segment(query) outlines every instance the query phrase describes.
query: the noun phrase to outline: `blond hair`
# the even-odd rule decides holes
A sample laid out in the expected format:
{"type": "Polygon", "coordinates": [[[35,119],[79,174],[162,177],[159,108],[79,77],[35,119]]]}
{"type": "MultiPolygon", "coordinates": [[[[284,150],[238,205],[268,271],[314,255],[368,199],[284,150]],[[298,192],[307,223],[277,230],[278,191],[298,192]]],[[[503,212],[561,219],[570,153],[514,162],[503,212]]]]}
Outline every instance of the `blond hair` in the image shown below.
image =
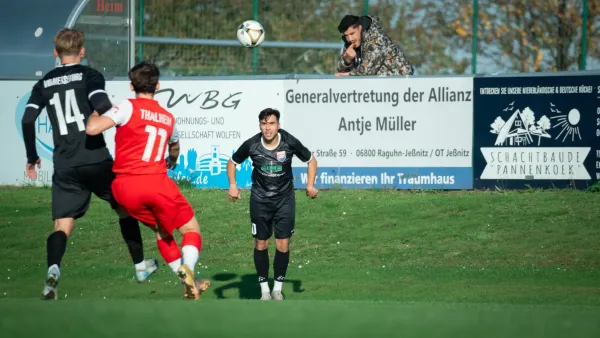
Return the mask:
{"type": "Polygon", "coordinates": [[[74,29],[68,28],[63,28],[55,35],[54,40],[55,47],[56,51],[60,57],[67,56],[77,56],[80,52],[83,47],[84,41],[84,33],[80,31],[74,29]]]}

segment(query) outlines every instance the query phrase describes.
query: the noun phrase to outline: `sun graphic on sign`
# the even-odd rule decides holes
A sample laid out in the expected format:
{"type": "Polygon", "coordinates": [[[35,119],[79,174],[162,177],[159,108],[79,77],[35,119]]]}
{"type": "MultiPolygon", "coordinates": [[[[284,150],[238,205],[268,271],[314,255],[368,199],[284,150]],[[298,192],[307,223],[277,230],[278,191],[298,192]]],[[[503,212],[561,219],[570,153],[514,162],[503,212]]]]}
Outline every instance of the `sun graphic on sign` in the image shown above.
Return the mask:
{"type": "MultiPolygon", "coordinates": [[[[579,110],[574,108],[570,110],[568,114],[556,116],[552,117],[552,119],[557,119],[558,123],[553,126],[553,128],[562,128],[561,133],[556,137],[557,141],[559,137],[563,136],[562,142],[570,135],[573,141],[574,141],[576,134],[581,141],[581,136],[578,124],[579,124],[581,117],[579,110]]],[[[553,110],[560,113],[559,109],[553,110]]]]}

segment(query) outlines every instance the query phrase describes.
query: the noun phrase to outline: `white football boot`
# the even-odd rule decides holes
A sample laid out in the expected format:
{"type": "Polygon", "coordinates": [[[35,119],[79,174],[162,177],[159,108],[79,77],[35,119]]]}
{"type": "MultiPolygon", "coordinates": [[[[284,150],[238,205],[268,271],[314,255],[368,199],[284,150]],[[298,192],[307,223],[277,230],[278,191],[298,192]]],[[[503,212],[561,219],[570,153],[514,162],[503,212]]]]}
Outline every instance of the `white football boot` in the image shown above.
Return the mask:
{"type": "Polygon", "coordinates": [[[141,283],[146,281],[158,268],[158,262],[157,260],[152,258],[153,259],[149,259],[145,260],[146,265],[146,269],[142,270],[136,271],[136,277],[137,281],[141,283]]]}
{"type": "Polygon", "coordinates": [[[282,294],[282,291],[278,291],[274,290],[271,295],[273,300],[284,300],[284,298],[282,294]]]}
{"type": "Polygon", "coordinates": [[[48,270],[48,272],[42,293],[41,299],[46,300],[58,300],[58,295],[57,288],[60,275],[60,271],[57,265],[52,265],[48,270]]]}

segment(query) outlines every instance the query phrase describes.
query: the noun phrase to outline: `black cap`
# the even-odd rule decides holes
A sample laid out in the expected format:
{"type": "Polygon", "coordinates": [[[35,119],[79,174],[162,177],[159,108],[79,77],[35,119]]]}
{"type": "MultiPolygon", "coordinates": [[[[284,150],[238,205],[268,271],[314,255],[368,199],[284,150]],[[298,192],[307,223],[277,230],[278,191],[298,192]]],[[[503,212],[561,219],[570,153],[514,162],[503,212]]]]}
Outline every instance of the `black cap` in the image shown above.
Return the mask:
{"type": "Polygon", "coordinates": [[[359,18],[358,16],[350,15],[346,15],[340,22],[338,26],[338,31],[343,34],[346,30],[352,26],[359,24],[359,18]]]}

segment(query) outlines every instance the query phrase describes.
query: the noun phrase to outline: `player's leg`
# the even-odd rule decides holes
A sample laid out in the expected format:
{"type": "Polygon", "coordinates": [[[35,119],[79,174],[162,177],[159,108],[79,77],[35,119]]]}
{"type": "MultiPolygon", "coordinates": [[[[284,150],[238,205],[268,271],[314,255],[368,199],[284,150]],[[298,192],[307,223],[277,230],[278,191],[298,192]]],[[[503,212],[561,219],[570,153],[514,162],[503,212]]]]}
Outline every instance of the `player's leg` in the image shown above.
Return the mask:
{"type": "Polygon", "coordinates": [[[157,270],[158,266],[157,260],[153,258],[149,259],[144,259],[143,244],[140,227],[138,220],[133,217],[121,206],[117,203],[112,190],[112,183],[115,179],[115,175],[112,171],[113,160],[107,160],[97,164],[81,167],[81,170],[85,170],[86,175],[90,189],[93,193],[101,199],[109,203],[118,216],[121,234],[123,239],[127,246],[135,269],[135,275],[138,282],[144,282],[157,270]]]}
{"type": "Polygon", "coordinates": [[[182,236],[181,251],[182,263],[176,272],[184,285],[184,295],[189,299],[198,299],[201,292],[205,291],[211,283],[205,280],[197,282],[194,279],[194,269],[197,263],[202,246],[202,238],[200,230],[200,226],[188,201],[181,193],[179,189],[172,179],[165,175],[159,182],[160,189],[154,200],[153,211],[158,220],[159,225],[162,230],[170,235],[176,228],[182,236]]]}
{"type": "Polygon", "coordinates": [[[76,168],[69,168],[67,169],[55,169],[53,174],[51,191],[52,195],[52,214],[54,221],[54,231],[47,237],[47,261],[48,269],[44,286],[42,293],[42,299],[58,299],[58,283],[60,276],[60,268],[62,259],[66,251],[67,241],[75,227],[75,220],[83,216],[86,212],[89,206],[91,194],[80,182],[76,168]]]}
{"type": "Polygon", "coordinates": [[[251,229],[252,235],[255,241],[255,246],[253,252],[254,263],[261,291],[261,300],[271,300],[270,290],[268,282],[269,266],[268,241],[272,234],[272,215],[274,209],[271,202],[266,200],[262,200],[255,196],[251,196],[250,201],[250,213],[251,229]]]}
{"type": "Polygon", "coordinates": [[[124,208],[119,205],[114,210],[118,213],[121,235],[127,246],[135,268],[135,276],[138,282],[145,282],[158,268],[158,261],[154,258],[145,259],[144,257],[142,236],[138,220],[131,216],[124,208]]]}
{"type": "Polygon", "coordinates": [[[182,255],[179,247],[171,234],[166,232],[157,224],[153,229],[155,231],[157,244],[160,253],[164,260],[169,266],[176,275],[181,265],[182,255]]]}
{"type": "Polygon", "coordinates": [[[283,300],[282,289],[289,263],[289,241],[293,234],[295,226],[295,193],[293,191],[279,201],[277,211],[274,217],[275,236],[276,246],[276,250],[273,267],[274,269],[274,284],[272,296],[274,300],[283,300]]]}
{"type": "MultiPolygon", "coordinates": [[[[146,177],[128,176],[130,177],[117,177],[112,184],[112,191],[116,201],[130,215],[152,229],[156,234],[156,239],[158,248],[161,255],[175,273],[181,264],[181,252],[173,238],[171,232],[162,230],[158,225],[158,215],[162,214],[160,207],[157,207],[164,198],[160,198],[162,187],[154,181],[149,184],[146,177]]],[[[173,217],[173,210],[165,217],[173,217]]]]}
{"type": "MultiPolygon", "coordinates": [[[[194,270],[197,263],[202,246],[202,238],[199,223],[194,215],[190,220],[182,226],[177,229],[183,237],[182,242],[182,253],[183,263],[178,273],[179,276],[186,287],[184,294],[189,298],[193,298],[198,299],[202,293],[206,291],[210,285],[210,283],[207,279],[194,280],[194,270]],[[194,284],[194,288],[190,288],[189,285],[190,280],[194,284]]],[[[192,210],[190,205],[188,210],[192,210]]]]}

